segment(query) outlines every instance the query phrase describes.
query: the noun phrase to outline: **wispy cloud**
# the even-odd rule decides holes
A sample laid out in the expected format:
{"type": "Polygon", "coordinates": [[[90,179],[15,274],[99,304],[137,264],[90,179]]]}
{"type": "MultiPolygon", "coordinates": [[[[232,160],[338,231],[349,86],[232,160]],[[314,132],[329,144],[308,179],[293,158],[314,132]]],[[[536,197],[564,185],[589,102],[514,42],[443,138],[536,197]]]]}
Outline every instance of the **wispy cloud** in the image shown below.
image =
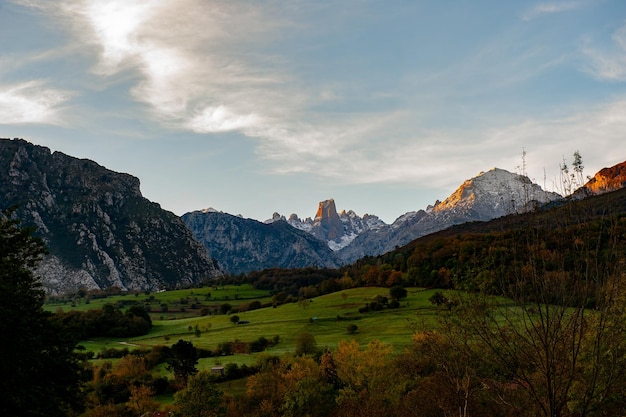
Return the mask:
{"type": "MultiPolygon", "coordinates": [[[[522,145],[539,164],[556,165],[569,144],[585,153],[581,143],[622,143],[621,135],[625,128],[626,100],[552,120],[537,119],[519,123],[517,116],[490,114],[481,123],[492,126],[505,120],[517,120],[507,127],[479,127],[475,121],[457,129],[446,127],[446,123],[456,121],[452,110],[441,110],[435,122],[421,124],[419,112],[427,113],[441,99],[447,108],[463,100],[479,100],[482,93],[514,88],[561,65],[568,60],[537,42],[520,43],[528,40],[525,31],[515,31],[506,39],[498,38],[467,57],[436,68],[444,71],[437,80],[410,69],[411,74],[419,73],[411,87],[410,75],[402,74],[409,93],[402,98],[421,102],[401,112],[393,106],[375,110],[331,113],[320,110],[324,105],[349,100],[350,90],[339,88],[336,79],[324,85],[305,77],[275,43],[302,29],[303,23],[289,14],[280,2],[173,0],[136,1],[126,0],[70,0],[59,2],[24,0],[20,4],[41,9],[60,26],[70,31],[69,43],[91,61],[91,78],[101,81],[93,89],[121,86],[161,127],[207,135],[233,131],[256,140],[256,151],[274,173],[308,172],[343,183],[418,182],[447,187],[447,181],[459,182],[447,174],[452,168],[439,162],[446,159],[460,175],[470,176],[494,164],[509,170],[517,164],[522,145]],[[510,154],[510,159],[495,160],[495,155],[510,154]],[[543,154],[532,154],[535,146],[543,154]],[[546,145],[547,140],[554,143],[553,149],[546,145]]],[[[30,108],[29,120],[58,121],[58,110],[69,95],[42,82],[15,85],[0,94],[0,119],[24,120],[30,108]]],[[[626,28],[615,33],[615,51],[601,53],[588,49],[597,78],[620,80],[626,78],[626,28]]],[[[585,0],[540,3],[525,13],[525,19],[574,10],[591,4],[585,0]]],[[[369,86],[364,82],[353,89],[367,91],[369,86]]],[[[366,101],[366,92],[359,92],[358,100],[366,101]]]]}
{"type": "Polygon", "coordinates": [[[62,124],[62,119],[60,116],[60,105],[68,100],[73,95],[69,92],[47,87],[45,81],[31,81],[12,85],[0,85],[0,124],[22,124],[31,123],[62,124]]]}
{"type": "Polygon", "coordinates": [[[602,80],[613,81],[626,81],[626,24],[614,33],[612,37],[613,43],[612,48],[592,46],[589,43],[583,50],[584,54],[589,58],[590,62],[588,70],[595,77],[602,80]]]}
{"type": "MultiPolygon", "coordinates": [[[[559,174],[558,167],[562,157],[569,160],[574,151],[579,150],[584,158],[590,161],[606,161],[610,164],[622,162],[626,153],[626,143],[623,139],[623,133],[626,129],[626,97],[618,100],[580,110],[569,115],[551,119],[536,119],[484,132],[489,143],[498,143],[513,150],[519,150],[522,145],[527,152],[527,159],[529,176],[541,184],[540,178],[546,173],[546,187],[554,189],[559,174]]],[[[501,160],[511,168],[519,164],[519,155],[513,154],[509,160],[501,160]]],[[[594,166],[590,164],[586,173],[592,175],[604,166],[594,166]]],[[[487,145],[484,149],[490,149],[487,145]]]]}
{"type": "Polygon", "coordinates": [[[522,16],[523,20],[531,20],[540,16],[560,13],[575,10],[588,5],[588,1],[561,1],[559,2],[548,2],[540,3],[534,6],[525,12],[522,16]]]}
{"type": "Polygon", "coordinates": [[[276,173],[319,169],[317,165],[334,158],[360,140],[364,140],[386,120],[389,115],[372,113],[332,119],[313,110],[317,104],[340,98],[335,92],[304,87],[287,58],[268,52],[262,52],[275,36],[284,36],[286,30],[298,29],[299,23],[291,20],[282,6],[270,3],[257,6],[248,2],[208,2],[192,0],[158,0],[150,2],[121,0],[103,1],[75,0],[52,4],[29,1],[24,4],[41,8],[68,25],[73,34],[73,40],[96,52],[97,59],[91,71],[104,79],[136,79],[129,92],[135,100],[145,104],[152,117],[167,127],[203,134],[235,131],[258,140],[257,151],[262,157],[274,161],[276,173]]]}
{"type": "MultiPolygon", "coordinates": [[[[626,144],[623,140],[623,133],[626,129],[626,98],[620,100],[580,110],[568,115],[552,118],[538,118],[495,128],[487,127],[468,130],[446,129],[431,130],[395,137],[392,143],[374,140],[390,132],[370,126],[362,132],[355,133],[360,139],[349,145],[338,147],[335,153],[329,153],[322,159],[313,158],[309,155],[301,159],[296,155],[292,155],[292,160],[296,161],[292,170],[307,170],[345,184],[370,183],[392,183],[419,184],[451,190],[458,185],[459,178],[468,178],[494,166],[512,171],[520,171],[522,148],[526,150],[527,174],[541,185],[549,189],[558,191],[559,165],[563,157],[569,160],[574,151],[579,150],[586,161],[607,161],[607,149],[615,159],[612,163],[622,162],[626,153],[626,144]],[[364,135],[371,140],[363,140],[364,135]]],[[[588,164],[586,173],[592,175],[603,167],[588,164]]],[[[396,115],[395,122],[402,123],[402,115],[396,115]]]]}

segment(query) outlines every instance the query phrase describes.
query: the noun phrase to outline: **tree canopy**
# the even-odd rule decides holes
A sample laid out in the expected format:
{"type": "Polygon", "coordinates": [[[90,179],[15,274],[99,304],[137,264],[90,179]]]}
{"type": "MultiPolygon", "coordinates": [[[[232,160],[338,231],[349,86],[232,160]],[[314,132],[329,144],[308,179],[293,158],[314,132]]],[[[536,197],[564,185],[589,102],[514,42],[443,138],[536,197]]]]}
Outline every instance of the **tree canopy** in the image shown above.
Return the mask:
{"type": "Polygon", "coordinates": [[[0,389],[3,399],[0,403],[0,414],[20,416],[63,416],[73,409],[79,409],[82,405],[80,385],[84,376],[84,368],[75,353],[77,341],[50,319],[51,315],[42,309],[45,295],[33,270],[46,252],[46,248],[41,240],[33,236],[34,229],[20,227],[18,220],[12,218],[12,209],[0,213],[0,318],[0,333],[4,341],[0,346],[0,389]]]}
{"type": "Polygon", "coordinates": [[[171,351],[171,356],[167,361],[168,365],[167,369],[173,372],[177,380],[181,381],[186,385],[189,376],[194,375],[198,372],[196,366],[198,362],[198,352],[191,342],[180,339],[176,344],[172,345],[171,351]]]}

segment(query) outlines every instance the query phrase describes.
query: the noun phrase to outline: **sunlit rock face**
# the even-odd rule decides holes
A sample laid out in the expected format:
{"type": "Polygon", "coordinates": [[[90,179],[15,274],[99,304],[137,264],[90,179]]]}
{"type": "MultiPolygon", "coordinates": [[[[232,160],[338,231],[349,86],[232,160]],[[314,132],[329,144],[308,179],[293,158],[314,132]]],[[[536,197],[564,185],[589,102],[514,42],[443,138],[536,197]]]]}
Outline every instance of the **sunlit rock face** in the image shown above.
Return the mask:
{"type": "Polygon", "coordinates": [[[319,239],[327,243],[328,247],[336,252],[349,245],[357,236],[366,231],[381,228],[387,226],[381,219],[374,215],[366,214],[359,216],[352,210],[337,212],[335,202],[332,198],[319,203],[315,217],[311,220],[310,216],[303,220],[299,218],[297,214],[291,214],[288,219],[278,213],[274,213],[273,217],[264,222],[269,223],[279,220],[285,220],[292,226],[296,228],[307,232],[319,239]]]}
{"type": "Polygon", "coordinates": [[[105,288],[113,286],[128,290],[132,289],[149,290],[187,285],[222,275],[203,247],[193,237],[179,217],[142,197],[139,180],[131,175],[111,171],[90,160],[74,158],[22,140],[0,139],[0,208],[4,209],[17,205],[16,216],[22,220],[22,224],[35,226],[49,249],[49,254],[42,262],[37,272],[45,289],[52,294],[74,290],[83,287],[88,289],[105,288]]]}
{"type": "Polygon", "coordinates": [[[334,199],[330,199],[319,203],[318,209],[316,213],[313,225],[312,232],[319,240],[335,240],[341,238],[344,233],[344,229],[343,224],[337,213],[334,199]]]}
{"type": "Polygon", "coordinates": [[[458,189],[442,202],[434,206],[432,213],[444,213],[448,216],[462,218],[467,217],[471,220],[487,220],[505,215],[527,211],[538,205],[542,205],[563,198],[558,193],[545,191],[538,185],[533,183],[528,177],[512,173],[502,169],[493,168],[489,171],[479,173],[476,177],[466,180],[458,189]]]}
{"type": "Polygon", "coordinates": [[[597,173],[582,187],[574,193],[577,196],[598,195],[609,192],[618,190],[626,186],[626,161],[609,168],[604,168],[597,173]]]}
{"type": "Polygon", "coordinates": [[[356,237],[350,244],[338,252],[343,262],[350,263],[364,256],[376,256],[390,251],[422,236],[442,230],[455,225],[473,221],[486,221],[506,215],[527,211],[543,204],[562,199],[559,194],[545,191],[538,185],[531,182],[527,177],[496,168],[481,173],[475,177],[467,180],[445,200],[425,209],[407,213],[401,216],[390,225],[365,232],[356,237]]]}

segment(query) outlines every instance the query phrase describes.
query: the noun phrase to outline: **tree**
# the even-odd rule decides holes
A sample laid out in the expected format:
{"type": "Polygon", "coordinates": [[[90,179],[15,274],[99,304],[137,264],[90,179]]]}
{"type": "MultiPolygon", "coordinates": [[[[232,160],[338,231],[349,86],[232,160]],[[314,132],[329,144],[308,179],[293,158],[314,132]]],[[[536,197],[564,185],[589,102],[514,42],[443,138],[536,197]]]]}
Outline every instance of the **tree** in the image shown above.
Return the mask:
{"type": "Polygon", "coordinates": [[[310,333],[306,332],[302,332],[297,336],[296,341],[296,355],[311,355],[317,353],[317,344],[314,336],[310,333]]]}
{"type": "Polygon", "coordinates": [[[136,415],[143,416],[153,412],[159,408],[159,404],[152,398],[154,394],[152,389],[143,385],[132,385],[129,387],[131,395],[127,403],[127,407],[136,415]]]}
{"type": "Polygon", "coordinates": [[[584,168],[582,158],[578,150],[573,153],[573,161],[572,165],[574,170],[575,176],[575,182],[577,187],[580,187],[584,185],[584,177],[583,172],[584,168]]]}
{"type": "Polygon", "coordinates": [[[395,300],[399,300],[407,297],[407,290],[404,288],[400,286],[395,286],[390,289],[389,293],[391,298],[395,300]]]}
{"type": "Polygon", "coordinates": [[[0,414],[18,416],[63,416],[72,410],[79,410],[82,406],[81,384],[85,378],[84,367],[75,352],[77,342],[71,334],[50,319],[53,314],[43,311],[44,293],[38,280],[33,271],[46,252],[46,248],[40,239],[33,236],[33,228],[20,228],[18,220],[12,218],[14,210],[5,210],[0,215],[0,318],[0,334],[5,342],[0,344],[0,390],[2,397],[0,404],[0,414]]]}
{"type": "Polygon", "coordinates": [[[277,360],[269,360],[259,364],[260,371],[248,378],[245,398],[239,399],[236,405],[239,409],[238,415],[254,416],[317,417],[332,415],[330,411],[334,405],[332,386],[325,382],[321,369],[313,358],[305,356],[295,357],[288,354],[277,360]]]}
{"type": "Polygon", "coordinates": [[[232,306],[231,305],[227,303],[224,303],[220,305],[219,309],[221,314],[227,314],[232,310],[232,306]]]}
{"type": "Polygon", "coordinates": [[[181,382],[186,386],[189,376],[194,375],[198,372],[196,366],[198,362],[198,352],[191,342],[185,341],[181,339],[176,344],[172,345],[170,352],[171,356],[167,361],[168,365],[166,369],[173,372],[177,381],[181,382]]]}
{"type": "Polygon", "coordinates": [[[230,317],[230,319],[231,323],[236,324],[238,324],[240,320],[240,317],[238,315],[234,315],[230,317]]]}
{"type": "Polygon", "coordinates": [[[361,350],[359,344],[354,340],[348,342],[342,339],[333,355],[333,359],[340,386],[336,399],[343,416],[388,416],[393,415],[392,410],[399,404],[401,392],[404,388],[404,382],[399,380],[397,370],[391,364],[389,360],[393,351],[393,347],[377,340],[371,341],[365,350],[361,350]]]}
{"type": "Polygon", "coordinates": [[[225,411],[223,405],[223,393],[217,387],[213,381],[209,372],[203,371],[188,379],[188,386],[174,395],[174,403],[181,415],[188,417],[215,417],[224,415],[225,411]]]}
{"type": "Polygon", "coordinates": [[[354,334],[358,330],[358,326],[354,324],[350,324],[347,326],[347,330],[349,334],[354,334]]]}

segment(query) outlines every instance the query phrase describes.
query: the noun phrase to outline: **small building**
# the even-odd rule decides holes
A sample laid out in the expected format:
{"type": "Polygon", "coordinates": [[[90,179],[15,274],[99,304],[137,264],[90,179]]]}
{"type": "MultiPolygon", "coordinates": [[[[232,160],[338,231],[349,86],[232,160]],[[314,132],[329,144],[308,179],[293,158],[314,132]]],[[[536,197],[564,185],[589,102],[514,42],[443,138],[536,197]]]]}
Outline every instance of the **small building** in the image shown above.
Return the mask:
{"type": "Polygon", "coordinates": [[[222,366],[215,366],[211,368],[211,374],[222,376],[224,375],[224,367],[222,366]]]}

